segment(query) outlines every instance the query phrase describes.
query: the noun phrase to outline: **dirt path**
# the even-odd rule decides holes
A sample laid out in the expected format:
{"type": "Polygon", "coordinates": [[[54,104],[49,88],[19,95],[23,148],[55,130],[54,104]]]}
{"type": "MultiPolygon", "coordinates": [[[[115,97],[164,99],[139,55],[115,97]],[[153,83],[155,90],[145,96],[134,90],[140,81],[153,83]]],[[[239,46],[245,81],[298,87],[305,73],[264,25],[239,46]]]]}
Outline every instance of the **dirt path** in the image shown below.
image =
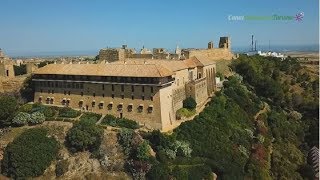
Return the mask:
{"type": "Polygon", "coordinates": [[[262,114],[267,112],[269,108],[267,104],[265,102],[264,104],[264,108],[262,109],[258,112],[256,114],[254,117],[254,120],[258,120],[256,119],[262,114]]]}

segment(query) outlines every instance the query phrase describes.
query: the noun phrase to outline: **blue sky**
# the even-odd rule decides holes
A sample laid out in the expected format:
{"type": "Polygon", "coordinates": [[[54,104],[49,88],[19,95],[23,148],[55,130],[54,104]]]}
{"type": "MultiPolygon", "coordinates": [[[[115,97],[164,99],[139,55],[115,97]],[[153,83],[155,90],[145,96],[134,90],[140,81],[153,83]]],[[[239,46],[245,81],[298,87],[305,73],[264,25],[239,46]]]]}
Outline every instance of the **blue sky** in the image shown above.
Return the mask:
{"type": "Polygon", "coordinates": [[[118,47],[126,43],[129,47],[140,48],[144,46],[149,48],[156,47],[174,48],[177,44],[181,47],[206,47],[209,40],[213,40],[216,47],[220,36],[230,36],[232,40],[232,46],[250,46],[251,34],[254,34],[260,45],[268,44],[269,40],[274,45],[301,45],[318,44],[319,36],[319,9],[318,0],[267,0],[263,1],[243,0],[192,0],[188,1],[154,0],[69,0],[0,0],[0,45],[8,54],[13,53],[36,52],[98,50],[104,47],[118,47]],[[228,15],[254,15],[258,16],[287,15],[293,15],[303,11],[305,15],[302,22],[292,21],[228,21],[228,15]]]}

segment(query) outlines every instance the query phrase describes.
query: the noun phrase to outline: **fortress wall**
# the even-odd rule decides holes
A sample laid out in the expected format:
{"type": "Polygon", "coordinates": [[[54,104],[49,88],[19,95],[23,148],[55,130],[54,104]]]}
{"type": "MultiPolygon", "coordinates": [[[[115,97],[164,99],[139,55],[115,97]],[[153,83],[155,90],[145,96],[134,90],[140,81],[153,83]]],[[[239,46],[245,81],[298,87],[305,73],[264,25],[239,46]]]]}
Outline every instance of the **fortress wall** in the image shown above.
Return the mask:
{"type": "Polygon", "coordinates": [[[124,60],[125,58],[125,50],[123,49],[101,49],[99,53],[99,59],[102,60],[106,60],[110,62],[121,60],[124,60]]]}
{"type": "Polygon", "coordinates": [[[148,59],[152,59],[153,55],[151,54],[131,54],[127,57],[130,58],[137,58],[148,59]]]}
{"type": "Polygon", "coordinates": [[[231,60],[234,56],[230,51],[229,49],[221,48],[216,48],[214,49],[193,50],[190,50],[188,54],[189,56],[187,58],[193,57],[194,56],[205,57],[211,60],[231,60]]]}

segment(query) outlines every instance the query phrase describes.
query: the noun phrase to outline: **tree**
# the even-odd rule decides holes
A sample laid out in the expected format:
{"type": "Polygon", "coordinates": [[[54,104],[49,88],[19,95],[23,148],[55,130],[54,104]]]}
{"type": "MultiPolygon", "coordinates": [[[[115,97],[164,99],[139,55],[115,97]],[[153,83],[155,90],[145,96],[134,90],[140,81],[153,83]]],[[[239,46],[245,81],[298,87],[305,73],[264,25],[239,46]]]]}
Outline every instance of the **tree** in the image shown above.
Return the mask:
{"type": "Polygon", "coordinates": [[[15,112],[17,110],[18,106],[17,100],[13,97],[9,96],[0,96],[0,127],[2,126],[6,126],[11,124],[11,118],[14,116],[12,116],[15,112]]]}
{"type": "Polygon", "coordinates": [[[188,109],[191,110],[196,108],[197,104],[195,100],[191,97],[186,98],[183,102],[183,107],[188,109]]]}
{"type": "Polygon", "coordinates": [[[23,84],[23,86],[20,90],[21,97],[25,100],[25,101],[30,102],[34,100],[34,95],[35,89],[34,85],[32,81],[32,77],[27,77],[29,78],[26,78],[23,84]]]}
{"type": "Polygon", "coordinates": [[[6,147],[1,165],[2,173],[7,176],[17,179],[29,177],[35,177],[43,174],[45,170],[51,163],[55,158],[57,154],[59,147],[58,142],[52,137],[48,137],[47,130],[40,128],[33,128],[25,131],[6,147]]]}
{"type": "Polygon", "coordinates": [[[131,143],[133,136],[134,131],[130,129],[123,128],[120,132],[118,137],[119,141],[120,144],[122,145],[125,155],[130,155],[132,148],[132,143],[131,143]]]}
{"type": "Polygon", "coordinates": [[[150,148],[147,142],[148,141],[143,141],[142,143],[138,145],[136,152],[136,156],[138,160],[148,160],[150,155],[150,148]]]}
{"type": "Polygon", "coordinates": [[[13,68],[14,66],[14,70],[15,76],[26,74],[27,74],[26,64],[23,64],[19,66],[14,65],[13,68]]]}
{"type": "Polygon", "coordinates": [[[81,120],[81,121],[75,124],[68,132],[66,138],[66,143],[70,151],[73,152],[88,150],[92,152],[98,149],[101,143],[103,136],[103,129],[95,125],[95,123],[89,120],[81,120]]]}

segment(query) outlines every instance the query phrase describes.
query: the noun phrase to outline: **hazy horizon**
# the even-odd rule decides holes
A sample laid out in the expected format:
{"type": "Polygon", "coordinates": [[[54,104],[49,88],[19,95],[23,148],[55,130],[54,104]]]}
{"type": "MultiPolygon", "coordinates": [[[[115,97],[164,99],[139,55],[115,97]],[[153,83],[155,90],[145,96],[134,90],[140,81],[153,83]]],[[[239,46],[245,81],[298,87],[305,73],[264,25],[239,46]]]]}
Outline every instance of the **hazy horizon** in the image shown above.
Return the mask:
{"type": "MultiPolygon", "coordinates": [[[[40,57],[69,56],[97,56],[100,49],[93,50],[95,49],[89,49],[87,50],[65,51],[57,51],[35,52],[20,52],[8,51],[4,50],[5,54],[13,58],[22,57],[40,57]]],[[[319,52],[319,44],[315,44],[313,45],[271,45],[269,50],[269,45],[257,45],[257,50],[264,51],[268,51],[285,52],[289,51],[310,52],[319,52]]],[[[238,53],[247,52],[251,50],[251,48],[248,44],[248,46],[240,46],[232,47],[232,51],[236,53],[238,53]]],[[[174,52],[174,48],[169,48],[163,47],[165,48],[170,52],[174,52]]],[[[133,48],[139,52],[140,48],[129,47],[127,48],[133,48]]],[[[152,50],[152,47],[144,47],[151,50],[152,50]]],[[[180,47],[179,45],[179,48],[191,48],[189,47],[180,47]]],[[[207,48],[205,47],[193,47],[196,48],[207,48]]]]}

